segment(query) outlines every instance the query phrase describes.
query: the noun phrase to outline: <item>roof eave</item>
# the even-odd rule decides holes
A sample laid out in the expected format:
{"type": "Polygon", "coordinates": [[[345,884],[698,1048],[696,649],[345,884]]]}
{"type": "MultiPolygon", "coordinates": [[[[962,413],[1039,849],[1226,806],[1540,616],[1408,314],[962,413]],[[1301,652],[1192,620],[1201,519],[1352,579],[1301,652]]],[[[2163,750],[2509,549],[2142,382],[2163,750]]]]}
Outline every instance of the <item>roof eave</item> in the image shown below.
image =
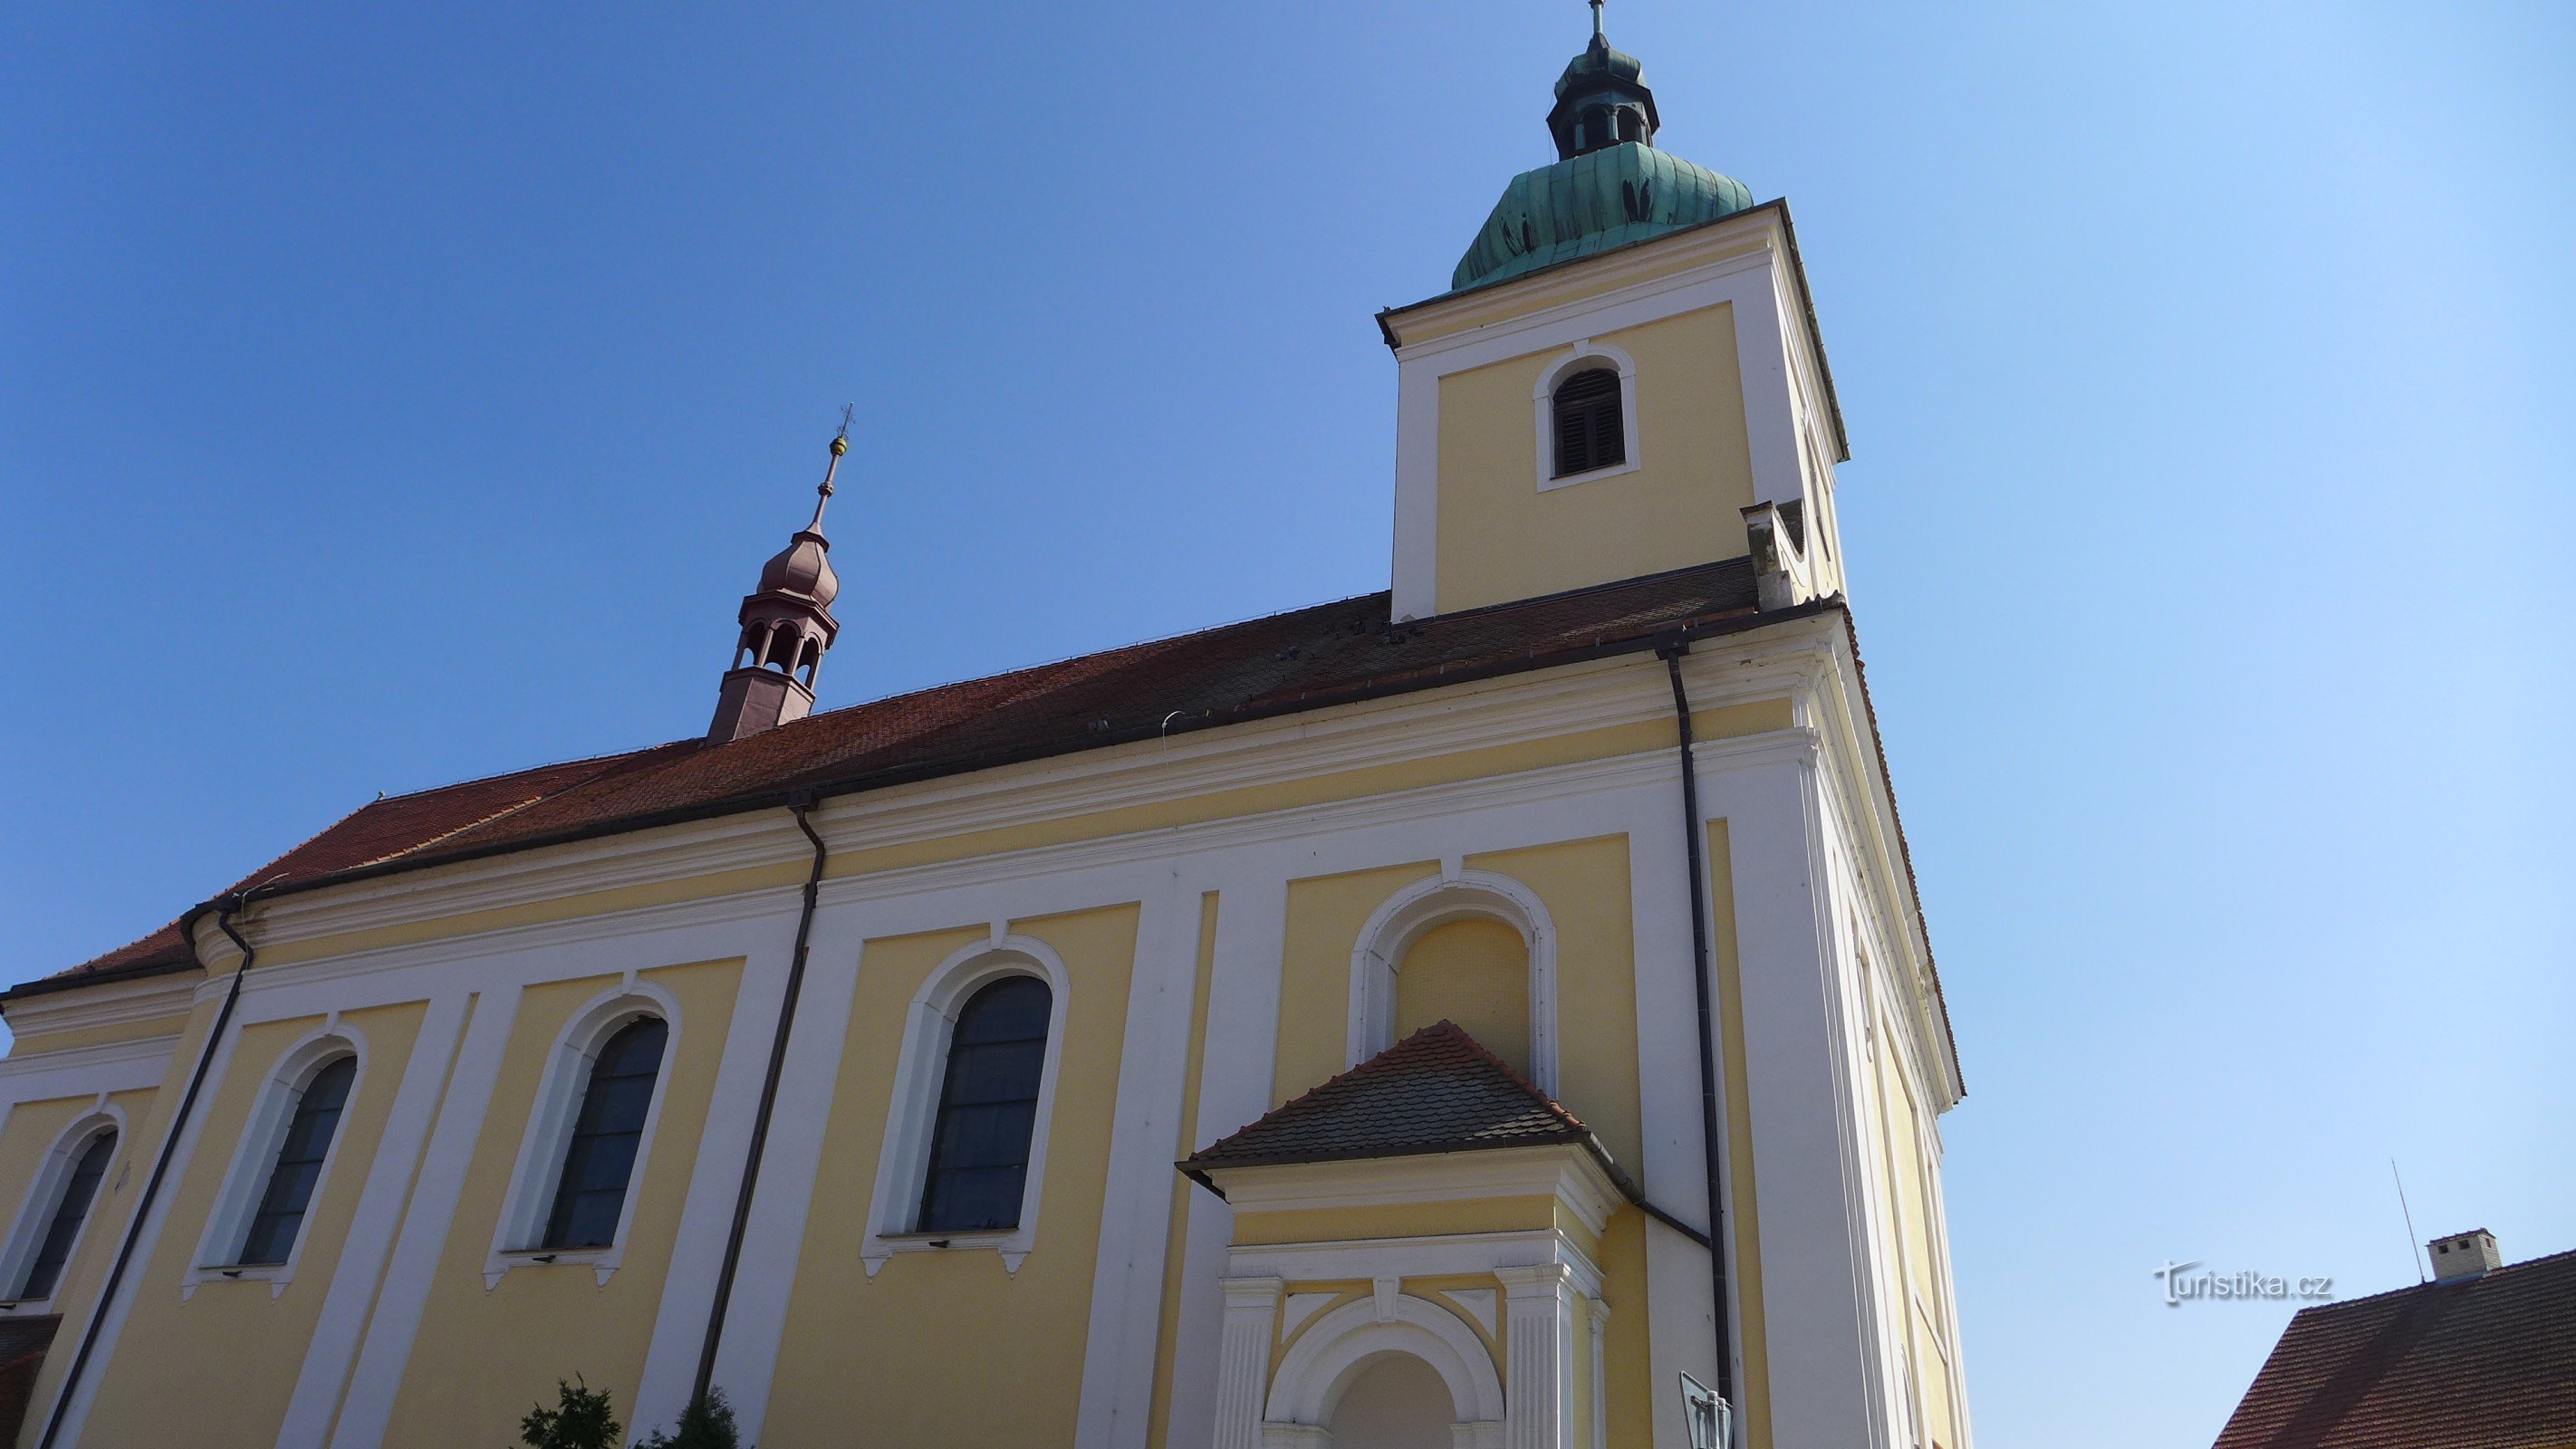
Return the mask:
{"type": "MultiPolygon", "coordinates": [[[[1238,724],[1243,724],[1630,654],[1649,653],[1675,642],[1734,634],[1839,608],[1839,600],[1818,600],[1786,610],[1708,617],[1644,633],[1489,663],[1428,671],[1160,723],[1151,723],[959,759],[896,767],[843,780],[776,787],[697,804],[422,856],[405,855],[298,880],[254,887],[258,899],[270,900],[422,870],[829,799],[1238,724]]],[[[96,976],[52,976],[21,984],[0,995],[0,1001],[92,984],[96,976]]],[[[207,913],[246,904],[243,894],[228,892],[197,904],[180,919],[184,935],[207,913]]]]}

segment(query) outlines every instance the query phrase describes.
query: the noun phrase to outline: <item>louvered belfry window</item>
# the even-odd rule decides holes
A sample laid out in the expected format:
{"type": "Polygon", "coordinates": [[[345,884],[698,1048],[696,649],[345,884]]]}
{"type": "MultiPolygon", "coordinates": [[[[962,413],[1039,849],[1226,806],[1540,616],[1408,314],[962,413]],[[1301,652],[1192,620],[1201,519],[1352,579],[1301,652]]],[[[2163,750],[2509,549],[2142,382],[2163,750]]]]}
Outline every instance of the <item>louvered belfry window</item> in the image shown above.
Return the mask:
{"type": "Polygon", "coordinates": [[[246,1265],[283,1265],[295,1243],[328,1154],[356,1073],[356,1058],[341,1055],[316,1071],[299,1093],[237,1262],[246,1265]]]}
{"type": "Polygon", "coordinates": [[[1554,476],[1563,477],[1621,464],[1626,458],[1620,376],[1610,369],[1587,369],[1560,382],[1552,398],[1555,447],[1554,476]]]}
{"type": "Polygon", "coordinates": [[[1015,975],[983,987],[968,1000],[956,1019],[945,1069],[916,1230],[925,1232],[1011,1229],[1019,1224],[1052,1008],[1052,991],[1044,981],[1015,975]]]}
{"type": "Polygon", "coordinates": [[[555,1249],[601,1248],[614,1242],[667,1040],[667,1023],[648,1016],[630,1023],[611,1036],[593,1060],[549,1215],[543,1246],[555,1249]]]}

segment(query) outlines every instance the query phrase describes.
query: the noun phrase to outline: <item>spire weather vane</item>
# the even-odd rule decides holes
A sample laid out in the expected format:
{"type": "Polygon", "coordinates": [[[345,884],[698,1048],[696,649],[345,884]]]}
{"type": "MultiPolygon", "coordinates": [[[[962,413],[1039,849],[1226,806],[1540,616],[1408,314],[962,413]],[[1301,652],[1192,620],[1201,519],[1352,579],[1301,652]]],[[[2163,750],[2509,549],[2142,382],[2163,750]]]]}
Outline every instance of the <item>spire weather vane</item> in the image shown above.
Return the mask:
{"type": "Polygon", "coordinates": [[[835,481],[838,465],[848,448],[848,436],[855,409],[855,403],[845,405],[843,417],[839,431],[829,445],[830,458],[825,477],[818,487],[818,503],[813,519],[807,526],[807,531],[819,534],[825,505],[835,492],[835,481]]]}

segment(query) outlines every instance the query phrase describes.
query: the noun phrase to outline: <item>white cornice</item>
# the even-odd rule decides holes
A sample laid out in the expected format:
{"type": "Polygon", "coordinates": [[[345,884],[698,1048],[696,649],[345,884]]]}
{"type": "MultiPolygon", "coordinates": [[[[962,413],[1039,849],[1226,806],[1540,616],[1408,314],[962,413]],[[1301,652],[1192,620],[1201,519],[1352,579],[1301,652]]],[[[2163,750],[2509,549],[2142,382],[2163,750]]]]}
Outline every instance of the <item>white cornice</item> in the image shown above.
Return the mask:
{"type": "MultiPolygon", "coordinates": [[[[1165,741],[1123,745],[826,800],[812,818],[837,855],[1301,780],[1669,717],[1669,695],[1636,673],[1633,660],[1610,659],[1200,732],[1165,741]]],[[[765,810],[434,867],[261,902],[254,909],[259,943],[270,946],[752,867],[802,863],[810,848],[783,810],[765,810]]],[[[1730,667],[1711,672],[1693,702],[1702,710],[1780,697],[1810,666],[1801,661],[1820,647],[1815,619],[1703,645],[1730,667]]]]}
{"type": "Polygon", "coordinates": [[[199,978],[183,973],[119,981],[26,997],[11,1003],[6,1016],[13,1033],[20,1039],[185,1015],[190,1008],[199,978]]]}
{"type": "Polygon", "coordinates": [[[1597,1234],[1624,1199],[1596,1159],[1578,1143],[1555,1143],[1535,1147],[1490,1149],[1323,1162],[1209,1168],[1208,1174],[1239,1214],[1266,1211],[1350,1208],[1550,1195],[1568,1206],[1597,1234]]]}
{"type": "Polygon", "coordinates": [[[1523,312],[1522,290],[1509,283],[1449,296],[1406,309],[1393,323],[1399,334],[1398,360],[1406,361],[1526,331],[1546,329],[1574,316],[1692,286],[1740,271],[1765,267],[1787,252],[1786,233],[1775,211],[1745,213],[1751,224],[1715,223],[1586,260],[1581,266],[1523,281],[1527,290],[1573,292],[1566,300],[1523,312]],[[1404,329],[1451,322],[1463,323],[1458,330],[1413,343],[1400,340],[1404,329]],[[1668,273],[1675,262],[1697,254],[1710,256],[1709,262],[1668,273]],[[1500,320],[1481,323],[1471,320],[1481,312],[1507,312],[1500,320]]]}
{"type": "Polygon", "coordinates": [[[0,1088],[17,1085],[22,1079],[44,1074],[102,1073],[116,1075],[133,1075],[125,1069],[146,1068],[136,1085],[148,1085],[158,1080],[160,1066],[166,1063],[179,1038],[174,1034],[0,1058],[0,1088]]]}

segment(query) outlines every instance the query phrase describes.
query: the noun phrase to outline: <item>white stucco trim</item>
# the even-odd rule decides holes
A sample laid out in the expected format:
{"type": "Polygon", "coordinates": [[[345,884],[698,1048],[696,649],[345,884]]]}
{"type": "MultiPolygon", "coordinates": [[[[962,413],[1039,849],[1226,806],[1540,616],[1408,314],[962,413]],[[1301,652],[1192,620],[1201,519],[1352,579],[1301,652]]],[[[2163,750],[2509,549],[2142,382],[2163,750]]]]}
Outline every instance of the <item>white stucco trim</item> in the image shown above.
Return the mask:
{"type": "Polygon", "coordinates": [[[1459,870],[1420,881],[1389,896],[1363,925],[1351,956],[1346,1029],[1346,1067],[1355,1066],[1394,1045],[1398,977],[1406,951],[1430,930],[1463,919],[1489,919],[1510,926],[1522,939],[1527,960],[1530,1076],[1539,1089],[1553,1097],[1557,1090],[1556,929],[1542,899],[1526,885],[1498,872],[1459,870]]]}
{"type": "Polygon", "coordinates": [[[1536,442],[1536,487],[1542,492],[1622,475],[1642,468],[1643,452],[1637,402],[1636,364],[1625,350],[1587,338],[1575,341],[1566,355],[1542,371],[1532,392],[1536,442]],[[1561,476],[1552,472],[1555,455],[1554,392],[1561,381],[1576,372],[1605,362],[1620,378],[1624,462],[1561,476]]]}
{"type": "MultiPolygon", "coordinates": [[[[464,1025],[402,1218],[329,1441],[333,1449],[375,1449],[384,1436],[435,1279],[511,1036],[522,993],[515,982],[472,991],[464,1025]]],[[[555,970],[578,971],[578,961],[557,960],[555,970]]]]}
{"type": "Polygon", "coordinates": [[[175,1034],[0,1059],[0,1106],[13,1108],[21,1104],[159,1087],[166,1076],[179,1037],[175,1034]]]}
{"type": "Polygon", "coordinates": [[[1452,1395],[1454,1424],[1476,1426],[1462,1442],[1473,1443],[1501,1432],[1506,1407],[1502,1382],[1482,1339],[1462,1317],[1426,1299],[1405,1293],[1358,1299],[1326,1314],[1294,1341],[1274,1372],[1263,1415],[1266,1440],[1274,1427],[1326,1425],[1345,1388],[1373,1359],[1395,1352],[1418,1358],[1439,1374],[1452,1395]]]}
{"type": "Polygon", "coordinates": [[[346,1140],[350,1115],[357,1109],[368,1078],[368,1053],[365,1033],[334,1017],[294,1041],[281,1053],[263,1081],[212,1213],[182,1281],[183,1300],[209,1282],[257,1281],[268,1283],[275,1298],[292,1280],[346,1140]],[[274,1161],[302,1093],[317,1073],[342,1055],[354,1057],[357,1064],[342,1110],[286,1259],[280,1264],[243,1264],[236,1261],[270,1177],[274,1161]]]}
{"type": "Polygon", "coordinates": [[[1039,940],[996,930],[991,940],[959,950],[930,972],[910,1006],[861,1255],[870,1277],[896,1252],[983,1249],[1000,1252],[1007,1271],[1014,1275],[1034,1245],[1043,1192],[1048,1140],[1071,991],[1070,975],[1055,952],[1039,940]],[[1050,1022],[1019,1219],[1012,1230],[926,1234],[914,1230],[956,1015],[980,988],[1010,976],[1031,976],[1050,985],[1050,1022]]]}
{"type": "Polygon", "coordinates": [[[114,1173],[125,1165],[130,1138],[125,1112],[100,1093],[88,1111],[60,1132],[40,1160],[4,1245],[0,1243],[0,1293],[15,1294],[20,1289],[55,1215],[78,1159],[102,1133],[115,1132],[116,1146],[67,1253],[57,1282],[42,1297],[0,1300],[0,1314],[31,1315],[53,1312],[53,1299],[68,1279],[100,1206],[115,1186],[114,1173]]]}
{"type": "Polygon", "coordinates": [[[603,1287],[621,1265],[639,1198],[634,1186],[644,1178],[684,1028],[676,997],[659,985],[634,977],[594,995],[569,1017],[550,1047],[483,1269],[486,1290],[492,1290],[512,1269],[589,1266],[603,1287]],[[574,1126],[587,1090],[592,1065],[610,1038],[630,1024],[649,1018],[662,1020],[668,1032],[612,1242],[602,1247],[556,1248],[542,1242],[574,1126]]]}

